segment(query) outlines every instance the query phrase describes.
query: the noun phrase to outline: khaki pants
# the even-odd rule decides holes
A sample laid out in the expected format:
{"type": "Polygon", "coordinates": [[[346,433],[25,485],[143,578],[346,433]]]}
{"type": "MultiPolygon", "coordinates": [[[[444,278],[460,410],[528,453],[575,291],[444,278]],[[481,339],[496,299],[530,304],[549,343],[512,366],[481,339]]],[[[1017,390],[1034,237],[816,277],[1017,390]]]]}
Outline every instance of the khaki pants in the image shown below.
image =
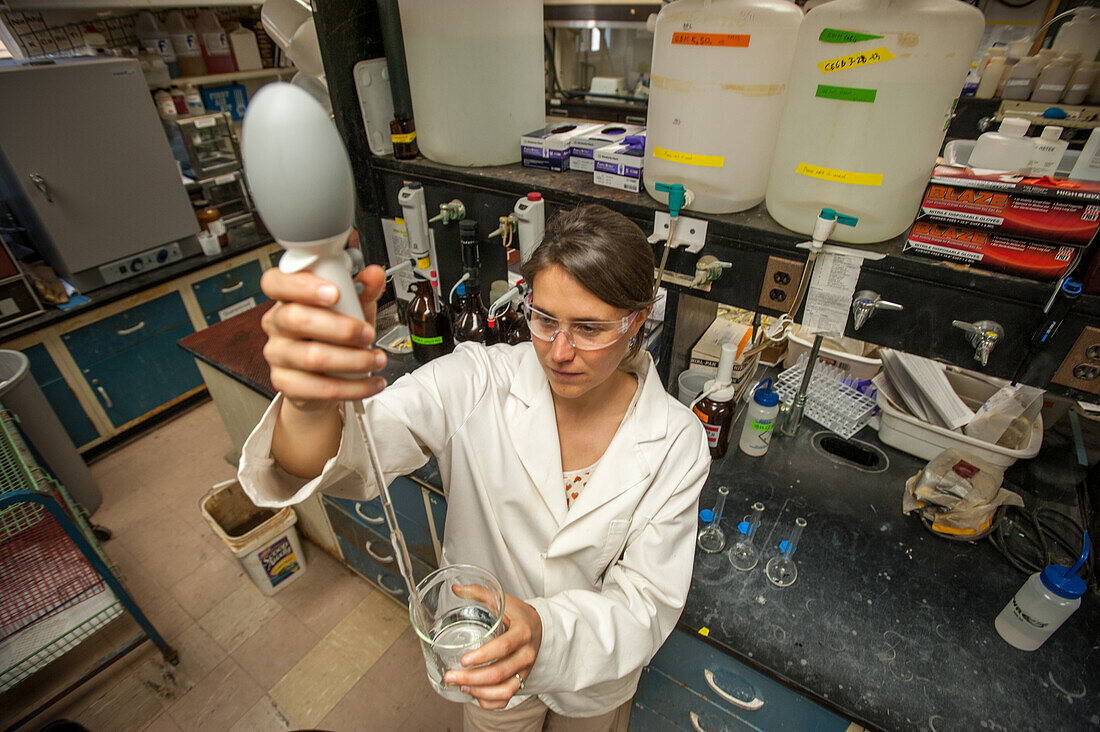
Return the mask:
{"type": "Polygon", "coordinates": [[[622,706],[603,715],[583,718],[565,717],[550,710],[534,695],[512,709],[492,711],[482,709],[477,703],[464,704],[464,732],[611,732],[618,729],[625,730],[631,701],[626,702],[622,706]]]}

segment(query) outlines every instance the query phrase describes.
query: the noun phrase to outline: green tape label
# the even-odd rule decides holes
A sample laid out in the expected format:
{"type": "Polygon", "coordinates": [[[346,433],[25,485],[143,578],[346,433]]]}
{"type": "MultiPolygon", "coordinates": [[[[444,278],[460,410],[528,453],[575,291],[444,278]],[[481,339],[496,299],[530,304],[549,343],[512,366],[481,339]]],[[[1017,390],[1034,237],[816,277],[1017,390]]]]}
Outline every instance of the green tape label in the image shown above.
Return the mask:
{"type": "Polygon", "coordinates": [[[422,345],[440,345],[444,342],[442,336],[430,337],[420,337],[415,335],[411,335],[411,342],[422,345]]]}
{"type": "Polygon", "coordinates": [[[816,97],[853,102],[874,103],[877,95],[877,90],[851,87],[825,85],[819,84],[815,95],[816,97]]]}
{"type": "Polygon", "coordinates": [[[839,44],[855,43],[863,41],[879,39],[884,37],[881,35],[875,35],[829,28],[824,28],[819,35],[819,42],[839,44]]]}

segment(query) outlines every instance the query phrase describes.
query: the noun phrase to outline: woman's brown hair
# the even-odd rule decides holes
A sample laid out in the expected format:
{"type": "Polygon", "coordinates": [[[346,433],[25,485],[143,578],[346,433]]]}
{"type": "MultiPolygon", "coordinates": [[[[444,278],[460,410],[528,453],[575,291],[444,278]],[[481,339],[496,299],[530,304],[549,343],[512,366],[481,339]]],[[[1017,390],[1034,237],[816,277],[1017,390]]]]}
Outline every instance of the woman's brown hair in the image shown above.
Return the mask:
{"type": "MultiPolygon", "coordinates": [[[[547,222],[542,241],[521,269],[524,279],[531,284],[539,272],[553,265],[558,266],[601,300],[614,307],[634,311],[644,310],[653,303],[654,259],[652,249],[641,229],[623,215],[597,204],[589,204],[558,213],[547,222]]],[[[644,339],[644,326],[630,344],[628,358],[638,352],[644,339]]]]}

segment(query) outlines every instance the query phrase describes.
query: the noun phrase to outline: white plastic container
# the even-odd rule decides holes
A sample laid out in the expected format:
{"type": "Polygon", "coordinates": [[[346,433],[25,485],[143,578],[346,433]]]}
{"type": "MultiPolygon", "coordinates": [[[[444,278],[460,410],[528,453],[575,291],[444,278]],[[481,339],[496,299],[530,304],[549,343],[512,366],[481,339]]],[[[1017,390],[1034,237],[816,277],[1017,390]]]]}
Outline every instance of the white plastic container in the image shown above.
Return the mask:
{"type": "Polygon", "coordinates": [[[1060,139],[1063,128],[1058,126],[1050,125],[1043,128],[1040,137],[1031,139],[1033,146],[1031,158],[1028,164],[1029,175],[1036,176],[1051,176],[1055,175],[1064,154],[1068,147],[1068,142],[1060,139]]]}
{"type": "Polygon", "coordinates": [[[1063,98],[1063,103],[1071,105],[1078,105],[1083,104],[1091,88],[1100,74],[1100,62],[1085,62],[1078,66],[1067,85],[1065,94],[1063,98]]]}
{"type": "Polygon", "coordinates": [[[1075,570],[1061,565],[1051,564],[1042,571],[1032,574],[995,619],[995,628],[1004,640],[1020,650],[1033,651],[1039,648],[1065,621],[1080,605],[1080,599],[1087,589],[1085,581],[1078,576],[1075,570]]]}
{"type": "Polygon", "coordinates": [[[228,37],[232,50],[237,69],[241,71],[262,69],[262,63],[255,34],[252,30],[239,25],[228,33],[228,37]]]}
{"type": "Polygon", "coordinates": [[[752,456],[761,456],[767,453],[779,410],[779,396],[771,387],[771,379],[765,379],[755,390],[747,407],[739,442],[739,449],[746,454],[752,456]]]}
{"type": "MultiPolygon", "coordinates": [[[[1020,459],[1029,459],[1038,454],[1043,439],[1043,424],[1041,415],[1032,423],[1029,438],[1026,443],[1014,450],[974,439],[964,434],[926,423],[899,409],[880,391],[875,399],[881,410],[881,423],[879,429],[879,439],[884,443],[922,459],[930,460],[945,449],[954,448],[964,450],[997,467],[1006,468],[1020,459]]],[[[976,409],[1000,388],[1009,382],[991,377],[968,376],[948,369],[946,374],[954,389],[969,407],[976,409]]]]}
{"type": "Polygon", "coordinates": [[[1002,77],[1007,72],[1007,62],[1005,56],[995,56],[989,62],[981,73],[981,78],[974,95],[976,98],[988,99],[993,97],[999,87],[1002,77]]]}
{"type": "Polygon", "coordinates": [[[1062,97],[1081,57],[1075,52],[1067,52],[1047,64],[1042,70],[1036,80],[1036,86],[1031,96],[1031,101],[1052,104],[1057,103],[1062,97]]]}
{"type": "Polygon", "coordinates": [[[1034,144],[1025,136],[1031,123],[1021,118],[1005,117],[996,132],[986,132],[980,135],[970,156],[969,163],[971,167],[992,170],[1014,172],[1025,172],[1034,152],[1034,144]]]}
{"type": "Polygon", "coordinates": [[[1053,50],[1060,52],[1072,51],[1080,54],[1083,61],[1094,61],[1100,51],[1100,9],[1093,7],[1077,7],[1074,17],[1063,23],[1059,29],[1052,46],[1053,50]]]}
{"type": "Polygon", "coordinates": [[[680,183],[695,194],[690,209],[710,213],[727,213],[748,209],[763,201],[798,30],[804,13],[789,0],[679,0],[662,8],[655,25],[643,180],[649,195],[666,204],[669,196],[656,190],[655,183],[680,183]]]}
{"type": "Polygon", "coordinates": [[[452,0],[444,3],[400,0],[399,6],[419,150],[425,157],[440,163],[462,166],[490,166],[520,162],[520,136],[545,124],[543,13],[540,0],[452,0]]]}
{"type": "Polygon", "coordinates": [[[1031,95],[1035,87],[1036,80],[1041,70],[1041,60],[1036,56],[1028,56],[1019,60],[1008,73],[1007,79],[1002,90],[1003,99],[1027,100],[1031,95]]]}
{"type": "MultiPolygon", "coordinates": [[[[842,370],[847,370],[854,379],[871,379],[882,369],[881,359],[864,355],[866,344],[857,340],[843,337],[839,339],[826,338],[819,352],[819,359],[842,370]],[[833,348],[834,342],[838,346],[833,348]]],[[[785,369],[797,364],[799,358],[804,354],[808,354],[812,346],[813,336],[803,337],[800,333],[801,326],[795,325],[788,331],[787,340],[788,346],[783,360],[785,369]]]]}
{"type": "Polygon", "coordinates": [[[168,69],[170,77],[175,78],[181,76],[170,34],[164,26],[149,11],[141,11],[138,15],[135,22],[135,33],[142,46],[146,50],[160,55],[168,69]]]}
{"type": "Polygon", "coordinates": [[[715,375],[711,372],[698,369],[686,369],[678,375],[678,400],[686,406],[690,406],[693,401],[702,393],[704,386],[715,375]]]}
{"type": "Polygon", "coordinates": [[[230,480],[214,486],[201,502],[201,511],[211,527],[238,559],[249,576],[265,595],[273,595],[299,578],[306,571],[306,560],[295,528],[296,514],[289,506],[278,510],[259,508],[253,505],[236,480],[230,480]]]}
{"type": "Polygon", "coordinates": [[[808,13],[801,26],[766,197],[768,212],[785,227],[809,236],[822,207],[860,219],[856,227],[838,227],[833,240],[854,243],[880,242],[901,234],[913,221],[941,145],[948,120],[985,26],[983,14],[975,8],[955,0],[834,0],[808,13]]]}

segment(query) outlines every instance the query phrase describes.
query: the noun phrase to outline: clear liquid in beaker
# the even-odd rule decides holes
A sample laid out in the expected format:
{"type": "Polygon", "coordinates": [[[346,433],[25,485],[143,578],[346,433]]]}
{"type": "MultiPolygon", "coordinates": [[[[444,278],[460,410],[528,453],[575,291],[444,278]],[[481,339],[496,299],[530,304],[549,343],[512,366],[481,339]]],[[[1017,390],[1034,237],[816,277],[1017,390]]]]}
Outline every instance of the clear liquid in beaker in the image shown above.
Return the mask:
{"type": "Polygon", "coordinates": [[[448,669],[461,669],[461,658],[503,632],[502,624],[497,624],[497,631],[493,633],[494,617],[483,608],[468,606],[455,609],[439,620],[429,633],[431,643],[422,640],[422,647],[427,663],[428,678],[436,692],[446,699],[458,702],[468,702],[471,697],[462,693],[457,686],[447,685],[442,678],[448,669]]]}

